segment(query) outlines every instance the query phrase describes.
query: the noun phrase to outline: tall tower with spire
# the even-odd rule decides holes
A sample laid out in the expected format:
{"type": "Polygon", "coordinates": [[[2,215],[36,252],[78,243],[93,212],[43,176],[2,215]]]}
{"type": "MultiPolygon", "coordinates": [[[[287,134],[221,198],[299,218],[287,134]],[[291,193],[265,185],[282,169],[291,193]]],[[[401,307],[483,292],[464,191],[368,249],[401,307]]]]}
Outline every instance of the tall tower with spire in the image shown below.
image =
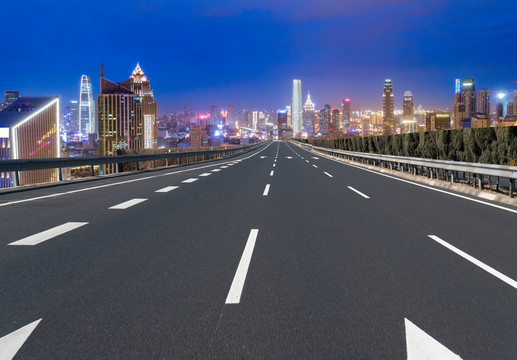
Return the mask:
{"type": "Polygon", "coordinates": [[[307,133],[309,137],[314,134],[314,125],[313,123],[315,110],[315,106],[310,97],[310,92],[308,92],[307,100],[306,101],[303,107],[303,131],[307,133]]]}
{"type": "Polygon", "coordinates": [[[130,77],[132,80],[131,91],[135,94],[141,97],[142,107],[142,112],[144,123],[144,149],[157,149],[157,105],[154,99],[153,91],[150,86],[150,82],[138,63],[137,64],[130,77]]]}
{"type": "Polygon", "coordinates": [[[81,134],[81,139],[88,139],[89,134],[95,133],[95,112],[92,91],[92,85],[90,76],[82,75],[81,79],[80,92],[80,99],[79,106],[80,104],[79,121],[79,130],[81,134]]]}
{"type": "Polygon", "coordinates": [[[301,80],[293,79],[293,84],[292,103],[291,112],[293,132],[293,136],[299,136],[302,131],[302,105],[301,84],[301,80]]]}

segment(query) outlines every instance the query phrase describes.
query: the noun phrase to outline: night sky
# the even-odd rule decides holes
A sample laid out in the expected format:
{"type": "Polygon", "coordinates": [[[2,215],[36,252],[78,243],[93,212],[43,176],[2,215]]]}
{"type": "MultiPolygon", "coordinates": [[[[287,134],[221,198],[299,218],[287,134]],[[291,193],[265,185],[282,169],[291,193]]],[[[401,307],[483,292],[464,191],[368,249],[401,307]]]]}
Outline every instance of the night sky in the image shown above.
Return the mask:
{"type": "Polygon", "coordinates": [[[78,99],[80,75],[91,75],[96,97],[99,84],[99,63],[104,62],[104,77],[117,82],[127,79],[138,61],[150,79],[160,112],[179,110],[188,105],[195,110],[208,110],[211,103],[225,108],[231,102],[239,109],[276,109],[289,104],[293,78],[301,79],[304,101],[308,89],[318,108],[327,103],[338,106],[342,97],[351,97],[354,108],[380,108],[384,78],[392,78],[396,107],[401,108],[403,91],[412,90],[417,107],[420,103],[426,108],[451,107],[455,77],[475,77],[477,89],[517,90],[517,1],[435,0],[317,0],[312,1],[290,0],[168,1],[162,0],[2,1],[0,8],[2,31],[0,90],[20,90],[21,95],[61,95],[64,101],[78,99]]]}

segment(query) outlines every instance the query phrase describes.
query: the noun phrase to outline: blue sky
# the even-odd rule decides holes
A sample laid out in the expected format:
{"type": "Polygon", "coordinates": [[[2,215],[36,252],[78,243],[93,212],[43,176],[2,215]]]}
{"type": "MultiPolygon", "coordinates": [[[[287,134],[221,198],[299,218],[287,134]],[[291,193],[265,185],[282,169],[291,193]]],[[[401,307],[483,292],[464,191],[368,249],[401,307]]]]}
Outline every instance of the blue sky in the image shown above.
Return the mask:
{"type": "Polygon", "coordinates": [[[274,109],[288,105],[291,94],[292,78],[301,79],[304,97],[308,89],[318,108],[327,103],[338,106],[342,97],[352,98],[354,108],[380,108],[384,78],[392,78],[397,107],[401,107],[403,91],[412,90],[416,105],[427,107],[451,107],[454,79],[458,77],[474,77],[478,89],[517,90],[517,1],[371,0],[354,1],[342,0],[303,1],[299,0],[231,0],[227,1],[207,0],[167,1],[163,0],[67,1],[41,1],[23,0],[5,2],[1,6],[2,40],[0,90],[19,89],[22,95],[61,95],[65,101],[78,98],[80,75],[85,74],[92,76],[94,90],[98,93],[99,63],[104,62],[104,76],[116,82],[127,79],[138,60],[151,81],[160,112],[174,111],[188,105],[195,110],[207,110],[212,103],[224,108],[232,102],[237,108],[274,109]]]}

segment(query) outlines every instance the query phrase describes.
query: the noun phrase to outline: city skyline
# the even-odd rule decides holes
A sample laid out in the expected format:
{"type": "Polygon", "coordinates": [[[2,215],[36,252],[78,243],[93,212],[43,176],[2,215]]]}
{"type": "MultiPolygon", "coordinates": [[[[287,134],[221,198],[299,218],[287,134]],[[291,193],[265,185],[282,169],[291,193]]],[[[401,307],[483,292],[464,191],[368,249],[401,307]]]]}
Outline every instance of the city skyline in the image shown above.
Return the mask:
{"type": "MultiPolygon", "coordinates": [[[[174,6],[159,1],[143,4],[131,2],[121,10],[117,3],[103,5],[103,13],[97,13],[95,4],[68,4],[77,17],[68,17],[58,12],[65,2],[53,1],[43,4],[29,1],[27,12],[19,15],[13,2],[1,6],[14,16],[6,18],[6,27],[22,26],[27,29],[19,37],[8,37],[5,45],[19,55],[0,59],[0,66],[11,69],[3,77],[2,88],[16,89],[26,96],[61,95],[63,104],[76,99],[77,80],[83,73],[92,77],[94,94],[99,94],[98,67],[101,53],[105,64],[115,78],[123,78],[127,68],[140,61],[152,75],[160,112],[173,112],[188,104],[191,109],[205,109],[211,104],[235,104],[237,108],[279,108],[287,105],[291,79],[301,79],[319,108],[328,103],[337,108],[344,96],[352,98],[356,108],[380,108],[379,83],[387,78],[392,79],[394,88],[401,92],[408,90],[413,92],[415,103],[428,108],[451,108],[454,89],[451,83],[455,78],[476,78],[478,84],[493,91],[513,90],[516,85],[517,71],[511,60],[516,50],[511,44],[516,32],[511,15],[517,5],[511,2],[454,4],[438,1],[429,6],[422,2],[398,1],[395,6],[372,0],[352,7],[350,2],[325,1],[320,4],[305,3],[288,12],[290,1],[280,3],[251,1],[245,3],[212,1],[202,6],[189,3],[174,6]],[[169,22],[171,31],[154,31],[154,37],[136,45],[134,41],[121,40],[115,43],[104,36],[128,18],[139,21],[145,17],[153,23],[151,31],[169,22]],[[76,37],[85,35],[86,30],[95,42],[95,50],[55,58],[59,43],[72,43],[76,37]],[[36,62],[21,46],[28,35],[33,43],[45,43],[36,62]],[[492,48],[504,50],[509,56],[494,58],[475,44],[488,41],[492,48]],[[86,26],[77,32],[61,30],[67,26],[75,29],[94,20],[103,25],[96,29],[86,26]],[[58,17],[56,21],[41,27],[45,14],[58,17]],[[43,74],[52,74],[52,81],[47,81],[43,74]],[[272,51],[276,56],[259,56],[272,51]],[[125,16],[113,16],[120,9],[125,16]],[[200,34],[211,33],[205,40],[200,34]],[[207,53],[217,54],[207,60],[207,53]],[[51,37],[54,42],[42,41],[51,37]]],[[[134,29],[127,35],[138,42],[146,36],[134,29]]]]}

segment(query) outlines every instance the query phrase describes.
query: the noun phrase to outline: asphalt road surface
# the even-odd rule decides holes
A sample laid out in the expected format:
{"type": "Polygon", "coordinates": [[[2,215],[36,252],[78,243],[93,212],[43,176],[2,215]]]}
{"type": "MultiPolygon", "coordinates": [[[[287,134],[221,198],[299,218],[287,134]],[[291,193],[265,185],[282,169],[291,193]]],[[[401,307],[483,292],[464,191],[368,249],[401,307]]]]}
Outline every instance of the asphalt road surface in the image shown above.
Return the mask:
{"type": "Polygon", "coordinates": [[[0,360],[13,359],[452,359],[517,359],[517,209],[417,184],[345,164],[305,150],[291,143],[271,142],[259,149],[230,159],[92,181],[4,194],[0,198],[0,360]]]}

